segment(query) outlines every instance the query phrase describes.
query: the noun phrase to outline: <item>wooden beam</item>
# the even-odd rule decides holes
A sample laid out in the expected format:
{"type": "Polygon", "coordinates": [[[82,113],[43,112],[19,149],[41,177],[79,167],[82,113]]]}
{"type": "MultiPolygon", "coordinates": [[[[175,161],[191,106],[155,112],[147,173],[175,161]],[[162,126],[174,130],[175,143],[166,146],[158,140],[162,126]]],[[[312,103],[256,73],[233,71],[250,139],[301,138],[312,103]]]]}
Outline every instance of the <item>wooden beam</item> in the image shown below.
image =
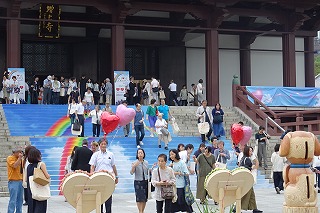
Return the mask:
{"type": "Polygon", "coordinates": [[[208,16],[212,11],[211,7],[205,6],[190,5],[176,4],[155,3],[148,2],[132,2],[132,7],[136,9],[152,11],[174,12],[186,13],[190,13],[197,17],[198,18],[203,19],[207,19],[208,16]]]}

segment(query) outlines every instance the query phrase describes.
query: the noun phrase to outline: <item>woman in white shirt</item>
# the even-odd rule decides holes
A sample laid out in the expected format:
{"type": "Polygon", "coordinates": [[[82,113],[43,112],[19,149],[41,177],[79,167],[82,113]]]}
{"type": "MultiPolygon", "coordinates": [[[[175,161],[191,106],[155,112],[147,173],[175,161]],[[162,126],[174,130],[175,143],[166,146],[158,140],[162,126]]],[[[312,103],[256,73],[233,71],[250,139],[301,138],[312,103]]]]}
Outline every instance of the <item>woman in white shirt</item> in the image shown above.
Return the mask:
{"type": "Polygon", "coordinates": [[[91,91],[91,88],[88,88],[84,95],[84,99],[86,102],[87,103],[85,107],[85,114],[89,113],[91,109],[91,107],[93,104],[94,103],[93,94],[91,91]]]}
{"type": "Polygon", "coordinates": [[[203,84],[203,80],[201,79],[200,79],[197,85],[197,96],[198,100],[200,103],[205,99],[204,96],[204,88],[202,84],[203,84]]]}
{"type": "Polygon", "coordinates": [[[156,130],[157,135],[158,133],[158,147],[161,148],[161,142],[162,140],[165,144],[165,150],[168,150],[168,142],[172,141],[171,140],[171,137],[167,129],[167,124],[166,120],[162,118],[163,116],[163,114],[161,113],[158,114],[158,119],[157,119],[155,124],[156,130]],[[163,132],[167,132],[168,133],[167,135],[163,134],[163,132]],[[162,130],[163,129],[165,130],[162,130]]]}
{"type": "Polygon", "coordinates": [[[93,84],[90,78],[87,80],[86,87],[86,89],[91,88],[89,89],[93,89],[93,84]]]}
{"type": "Polygon", "coordinates": [[[76,117],[75,112],[77,109],[77,102],[76,104],[75,99],[72,99],[72,103],[70,104],[69,104],[68,108],[67,117],[69,117],[71,122],[71,125],[74,124],[75,118],[76,117]]]}
{"type": "Polygon", "coordinates": [[[89,114],[90,117],[92,117],[92,125],[93,137],[99,137],[100,135],[101,121],[100,123],[101,119],[102,111],[100,110],[100,106],[98,105],[96,105],[94,110],[92,110],[89,114]]]}

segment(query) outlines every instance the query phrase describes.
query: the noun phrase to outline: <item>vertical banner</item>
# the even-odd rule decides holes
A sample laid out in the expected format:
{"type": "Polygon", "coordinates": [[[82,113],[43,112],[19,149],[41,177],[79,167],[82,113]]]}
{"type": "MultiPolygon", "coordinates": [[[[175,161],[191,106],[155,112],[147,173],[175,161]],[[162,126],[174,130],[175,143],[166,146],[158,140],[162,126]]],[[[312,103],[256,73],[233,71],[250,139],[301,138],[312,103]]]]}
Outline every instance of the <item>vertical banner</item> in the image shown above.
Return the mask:
{"type": "Polygon", "coordinates": [[[59,5],[55,4],[40,4],[39,15],[39,19],[44,19],[39,22],[39,30],[38,35],[39,37],[52,38],[59,38],[60,36],[60,23],[55,21],[54,23],[52,20],[60,20],[61,9],[59,5]]]}
{"type": "MultiPolygon", "coordinates": [[[[8,73],[7,71],[9,82],[10,80],[10,85],[14,83],[13,82],[12,77],[15,76],[17,80],[18,84],[18,88],[16,88],[15,92],[19,92],[19,99],[25,100],[25,68],[8,68],[8,73]]],[[[13,95],[14,91],[13,90],[10,94],[10,100],[14,99],[13,98],[13,95]]]]}
{"type": "Polygon", "coordinates": [[[126,97],[124,97],[125,91],[127,86],[129,82],[129,71],[114,71],[114,82],[115,100],[115,105],[119,105],[124,100],[126,100],[126,97]]]}

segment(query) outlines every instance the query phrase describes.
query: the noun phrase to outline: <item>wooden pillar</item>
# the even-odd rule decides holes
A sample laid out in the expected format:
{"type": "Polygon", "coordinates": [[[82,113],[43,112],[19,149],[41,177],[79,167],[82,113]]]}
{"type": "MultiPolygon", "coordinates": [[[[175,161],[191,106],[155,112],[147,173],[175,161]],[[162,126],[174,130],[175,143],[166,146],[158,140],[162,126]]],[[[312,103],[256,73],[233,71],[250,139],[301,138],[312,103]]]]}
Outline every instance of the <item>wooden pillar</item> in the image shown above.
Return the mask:
{"type": "Polygon", "coordinates": [[[292,32],[288,34],[283,34],[282,39],[282,44],[283,64],[283,86],[291,87],[295,87],[296,85],[296,63],[295,44],[295,36],[292,32]]]}
{"type": "Polygon", "coordinates": [[[314,63],[314,38],[312,37],[307,37],[305,38],[304,39],[304,46],[305,54],[304,52],[305,70],[305,87],[313,87],[315,86],[315,82],[314,63]]]}
{"type": "Polygon", "coordinates": [[[210,106],[212,106],[219,102],[219,49],[218,36],[218,32],[216,29],[212,29],[207,31],[205,36],[206,54],[206,92],[208,104],[210,106]]]}
{"type": "Polygon", "coordinates": [[[251,58],[250,43],[249,43],[247,38],[246,35],[240,35],[240,77],[240,84],[244,86],[251,86],[251,58]]]}
{"type": "Polygon", "coordinates": [[[113,25],[111,29],[112,43],[112,76],[114,70],[124,70],[125,68],[125,43],[124,26],[116,25],[114,27],[113,25]]]}
{"type": "Polygon", "coordinates": [[[8,68],[17,68],[21,67],[21,47],[20,28],[20,21],[18,20],[7,20],[7,54],[6,63],[8,68]]]}

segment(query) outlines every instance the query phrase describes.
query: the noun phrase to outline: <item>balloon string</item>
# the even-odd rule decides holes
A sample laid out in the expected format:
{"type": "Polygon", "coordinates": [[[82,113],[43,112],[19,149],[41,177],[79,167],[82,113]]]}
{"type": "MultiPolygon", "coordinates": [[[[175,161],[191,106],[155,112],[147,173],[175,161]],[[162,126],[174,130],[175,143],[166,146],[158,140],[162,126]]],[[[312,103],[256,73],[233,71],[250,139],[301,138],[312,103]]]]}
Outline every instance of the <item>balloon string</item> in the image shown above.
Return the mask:
{"type": "MultiPolygon", "coordinates": [[[[117,128],[116,132],[109,144],[109,146],[110,146],[117,135],[118,132],[121,127],[119,128],[117,128]]],[[[106,135],[105,136],[106,138],[106,135]]]]}

